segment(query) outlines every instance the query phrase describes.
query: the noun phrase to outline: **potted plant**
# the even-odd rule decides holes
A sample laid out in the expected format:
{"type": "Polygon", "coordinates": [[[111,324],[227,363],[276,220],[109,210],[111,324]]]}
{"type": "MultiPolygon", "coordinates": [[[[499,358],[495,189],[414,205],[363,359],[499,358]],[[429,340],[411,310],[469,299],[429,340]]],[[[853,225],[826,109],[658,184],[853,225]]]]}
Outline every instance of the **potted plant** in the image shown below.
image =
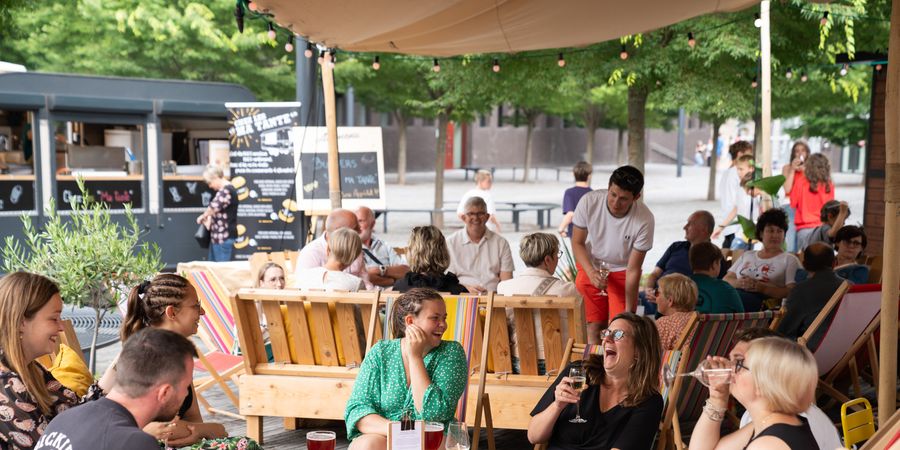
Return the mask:
{"type": "Polygon", "coordinates": [[[24,245],[9,235],[2,249],[3,272],[27,271],[44,275],[54,280],[60,288],[60,294],[65,304],[77,307],[90,306],[96,313],[90,349],[89,368],[96,371],[96,349],[99,325],[104,316],[117,307],[118,299],[127,297],[130,288],[162,269],[160,251],[155,243],[139,243],[141,231],[129,204],[125,208],[125,224],[121,225],[111,219],[108,206],[104,203],[95,201],[87,192],[83,180],[79,179],[78,185],[82,195],[73,202],[71,214],[64,218],[56,209],[53,199],[46,212],[47,220],[42,229],[35,228],[30,217],[23,214],[22,220],[25,237],[24,245]]]}

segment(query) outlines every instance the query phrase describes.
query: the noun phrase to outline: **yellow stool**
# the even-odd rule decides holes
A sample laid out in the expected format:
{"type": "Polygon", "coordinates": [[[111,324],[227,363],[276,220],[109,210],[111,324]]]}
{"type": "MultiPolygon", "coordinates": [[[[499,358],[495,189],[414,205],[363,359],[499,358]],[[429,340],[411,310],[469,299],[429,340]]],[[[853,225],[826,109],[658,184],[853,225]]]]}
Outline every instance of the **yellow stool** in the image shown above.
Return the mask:
{"type": "Polygon", "coordinates": [[[863,398],[858,398],[843,404],[841,408],[841,417],[844,440],[844,444],[847,449],[852,448],[855,444],[869,439],[875,432],[875,424],[873,411],[871,405],[867,399],[863,398]],[[864,405],[864,409],[860,411],[848,413],[848,409],[858,405],[864,405]]]}

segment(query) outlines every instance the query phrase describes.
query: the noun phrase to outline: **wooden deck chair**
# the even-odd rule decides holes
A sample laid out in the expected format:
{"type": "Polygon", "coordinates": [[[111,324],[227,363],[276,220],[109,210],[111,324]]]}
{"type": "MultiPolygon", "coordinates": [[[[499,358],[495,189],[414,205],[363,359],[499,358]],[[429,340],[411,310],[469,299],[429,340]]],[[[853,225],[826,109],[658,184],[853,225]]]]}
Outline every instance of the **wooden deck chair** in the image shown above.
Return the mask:
{"type": "Polygon", "coordinates": [[[896,450],[900,444],[900,409],[898,409],[878,430],[863,446],[861,450],[896,450]]]}
{"type": "MultiPolygon", "coordinates": [[[[483,378],[484,370],[482,354],[487,351],[487,341],[483,339],[483,328],[479,311],[482,306],[486,309],[485,326],[490,326],[492,296],[457,295],[443,294],[447,310],[447,329],[442,337],[446,340],[454,340],[461,343],[466,353],[470,378],[457,406],[456,415],[457,420],[466,422],[475,429],[471,450],[477,450],[479,439],[484,389],[481,383],[477,384],[477,391],[472,393],[471,384],[483,378]],[[480,371],[479,378],[473,375],[476,370],[480,371]]],[[[382,303],[385,308],[385,318],[383,323],[379,322],[377,328],[382,328],[382,336],[393,339],[394,333],[390,326],[389,316],[392,303],[401,294],[396,292],[387,292],[382,295],[382,303]]],[[[488,440],[492,450],[492,428],[489,415],[487,415],[488,431],[488,440]]],[[[372,346],[376,337],[373,333],[372,346]]]]}
{"type": "MultiPolygon", "coordinates": [[[[835,307],[844,297],[850,286],[850,282],[844,281],[838,288],[801,337],[798,338],[798,342],[802,345],[807,346],[810,340],[820,329],[828,327],[828,319],[835,307]]],[[[818,347],[818,342],[816,346],[818,347]]]]}
{"type": "Polygon", "coordinates": [[[199,403],[208,413],[224,415],[243,420],[242,416],[229,411],[213,407],[204,396],[204,392],[218,385],[237,410],[238,408],[238,397],[227,383],[230,378],[237,386],[238,377],[243,371],[243,359],[238,354],[237,332],[229,300],[230,294],[212,270],[205,269],[187,270],[184,275],[195,288],[201,305],[205,312],[201,317],[198,335],[208,350],[206,353],[200,352],[198,360],[199,364],[195,364],[195,369],[206,372],[207,376],[195,377],[194,388],[199,403]]]}
{"type": "MultiPolygon", "coordinates": [[[[694,314],[679,340],[676,348],[682,348],[683,354],[676,373],[681,374],[688,373],[709,355],[726,357],[731,347],[734,334],[740,329],[759,327],[768,327],[781,311],[767,311],[763,312],[728,314],[694,314]]],[[[677,377],[669,392],[663,419],[663,431],[672,428],[674,445],[679,450],[685,449],[683,423],[692,427],[701,413],[706,394],[704,386],[692,377],[677,377]]]]}
{"type": "Polygon", "coordinates": [[[809,328],[825,326],[826,330],[818,346],[813,351],[819,370],[819,380],[818,387],[821,392],[843,403],[850,401],[848,397],[833,386],[834,380],[845,370],[849,368],[854,382],[858,384],[858,375],[855,364],[856,354],[864,348],[869,351],[870,361],[877,361],[873,336],[880,323],[881,297],[881,285],[866,284],[852,286],[838,303],[830,301],[822,312],[819,316],[826,316],[833,310],[835,315],[829,325],[814,322],[809,328]]]}
{"type": "Polygon", "coordinates": [[[841,418],[844,446],[849,449],[854,447],[857,443],[868,440],[875,434],[876,426],[873,410],[871,405],[867,399],[863,398],[858,398],[845,403],[841,407],[841,418]],[[863,410],[854,412],[848,414],[848,409],[858,405],[862,406],[863,410]]]}
{"type": "Polygon", "coordinates": [[[249,437],[262,442],[262,418],[268,416],[290,419],[297,418],[343,420],[346,403],[350,396],[356,376],[368,346],[374,338],[379,292],[342,293],[338,292],[256,289],[244,288],[232,299],[243,358],[244,375],[239,378],[240,412],[246,417],[249,437]],[[258,304],[264,313],[274,362],[269,362],[258,314],[258,304]],[[341,366],[341,353],[345,362],[341,366]]]}

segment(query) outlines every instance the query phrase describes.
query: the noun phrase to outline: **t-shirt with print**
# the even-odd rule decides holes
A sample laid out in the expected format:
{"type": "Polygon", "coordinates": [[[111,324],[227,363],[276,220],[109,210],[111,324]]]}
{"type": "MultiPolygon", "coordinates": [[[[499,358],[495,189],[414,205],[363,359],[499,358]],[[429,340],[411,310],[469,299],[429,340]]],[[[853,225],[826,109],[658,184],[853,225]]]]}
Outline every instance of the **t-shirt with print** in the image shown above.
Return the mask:
{"type": "Polygon", "coordinates": [[[779,287],[783,287],[789,284],[794,284],[797,272],[800,267],[800,263],[796,256],[787,252],[783,252],[773,257],[764,259],[760,258],[757,251],[748,251],[743,254],[732,266],[729,271],[735,273],[738,278],[751,278],[761,281],[773,284],[779,287]]]}
{"type": "Polygon", "coordinates": [[[635,202],[626,215],[620,218],[614,217],[607,207],[607,190],[596,190],[584,195],[578,203],[573,220],[573,225],[588,230],[587,242],[595,267],[601,261],[606,262],[611,271],[623,271],[627,266],[631,250],[648,251],[652,248],[655,222],[654,217],[647,206],[640,202],[635,202]]]}
{"type": "Polygon", "coordinates": [[[146,433],[139,428],[132,414],[120,404],[107,398],[103,398],[68,410],[55,418],[48,426],[34,450],[116,450],[120,449],[139,450],[159,450],[159,445],[154,437],[146,433]]]}

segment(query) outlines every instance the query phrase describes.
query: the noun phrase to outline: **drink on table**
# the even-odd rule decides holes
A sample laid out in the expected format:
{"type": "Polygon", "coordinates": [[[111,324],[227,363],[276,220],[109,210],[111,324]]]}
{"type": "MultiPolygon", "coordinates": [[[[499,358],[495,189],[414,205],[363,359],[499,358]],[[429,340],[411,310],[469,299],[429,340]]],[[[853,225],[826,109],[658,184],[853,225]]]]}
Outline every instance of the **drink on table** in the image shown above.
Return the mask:
{"type": "Polygon", "coordinates": [[[440,446],[443,441],[443,435],[444,427],[443,423],[437,422],[426,422],[425,427],[425,450],[439,450],[440,446]]]}
{"type": "Polygon", "coordinates": [[[308,450],[335,450],[336,434],[330,431],[315,431],[307,433],[307,446],[308,450]]]}

